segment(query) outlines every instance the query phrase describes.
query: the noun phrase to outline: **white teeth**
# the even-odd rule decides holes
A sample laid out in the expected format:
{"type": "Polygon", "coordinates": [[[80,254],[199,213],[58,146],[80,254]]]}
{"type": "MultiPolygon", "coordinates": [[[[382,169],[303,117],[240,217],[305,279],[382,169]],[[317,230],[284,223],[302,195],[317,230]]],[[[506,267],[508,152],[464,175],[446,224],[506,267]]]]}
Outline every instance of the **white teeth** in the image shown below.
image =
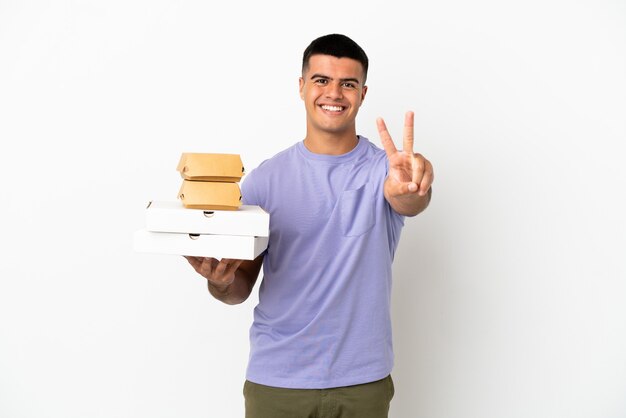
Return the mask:
{"type": "Polygon", "coordinates": [[[321,105],[322,109],[330,111],[338,111],[336,112],[343,110],[343,107],[339,106],[337,106],[321,105]]]}

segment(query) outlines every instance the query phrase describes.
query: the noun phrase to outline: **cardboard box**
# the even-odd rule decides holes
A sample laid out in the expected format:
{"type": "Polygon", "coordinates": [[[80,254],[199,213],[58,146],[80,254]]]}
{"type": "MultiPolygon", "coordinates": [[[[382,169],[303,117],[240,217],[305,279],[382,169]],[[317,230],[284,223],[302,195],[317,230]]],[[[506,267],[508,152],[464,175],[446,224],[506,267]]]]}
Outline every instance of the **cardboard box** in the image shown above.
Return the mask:
{"type": "Polygon", "coordinates": [[[185,208],[181,201],[151,201],[146,209],[146,230],[154,232],[235,235],[258,236],[269,236],[269,214],[260,207],[253,205],[241,205],[237,211],[209,210],[185,208]]]}
{"type": "Polygon", "coordinates": [[[238,183],[230,182],[220,182],[198,181],[184,180],[179,191],[178,197],[186,208],[216,210],[237,210],[241,205],[241,192],[238,183]]]}
{"type": "Polygon", "coordinates": [[[235,154],[197,153],[182,153],[177,169],[180,173],[182,178],[187,180],[204,181],[235,182],[239,182],[244,174],[244,167],[240,155],[235,154]]]}
{"type": "Polygon", "coordinates": [[[218,259],[225,258],[252,260],[259,256],[267,247],[269,237],[238,236],[234,235],[217,235],[189,234],[158,232],[152,232],[145,229],[136,230],[133,236],[134,251],[148,253],[211,257],[218,259]]]}

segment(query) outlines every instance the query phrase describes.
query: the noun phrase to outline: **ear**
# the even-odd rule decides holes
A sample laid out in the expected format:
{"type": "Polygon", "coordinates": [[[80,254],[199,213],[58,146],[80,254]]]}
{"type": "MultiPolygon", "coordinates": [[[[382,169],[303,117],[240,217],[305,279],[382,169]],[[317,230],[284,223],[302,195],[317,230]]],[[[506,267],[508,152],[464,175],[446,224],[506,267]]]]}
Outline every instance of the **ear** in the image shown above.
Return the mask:
{"type": "Polygon", "coordinates": [[[366,85],[364,85],[362,90],[361,97],[361,104],[364,101],[368,88],[366,85]]]}
{"type": "Polygon", "coordinates": [[[304,83],[305,83],[303,78],[301,76],[299,79],[299,93],[302,100],[304,100],[304,92],[303,94],[304,83]]]}

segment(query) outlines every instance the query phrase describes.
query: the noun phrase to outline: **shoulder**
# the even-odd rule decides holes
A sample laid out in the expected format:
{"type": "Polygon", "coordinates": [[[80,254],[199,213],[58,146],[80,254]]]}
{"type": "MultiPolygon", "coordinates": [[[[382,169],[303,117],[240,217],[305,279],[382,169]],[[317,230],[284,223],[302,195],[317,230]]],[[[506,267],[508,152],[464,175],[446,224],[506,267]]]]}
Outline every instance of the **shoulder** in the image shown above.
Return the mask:
{"type": "Polygon", "coordinates": [[[276,171],[285,165],[293,162],[296,157],[296,144],[281,151],[269,158],[264,160],[256,167],[251,170],[249,174],[246,175],[247,178],[259,178],[270,174],[276,171]]]}
{"type": "Polygon", "coordinates": [[[260,200],[260,196],[265,193],[260,192],[265,189],[268,184],[286,168],[289,164],[293,164],[296,159],[296,144],[286,149],[263,161],[243,177],[241,188],[244,202],[248,204],[259,204],[260,200]]]}
{"type": "Polygon", "coordinates": [[[373,172],[372,174],[376,173],[386,175],[388,171],[388,159],[384,150],[372,142],[367,138],[361,135],[360,138],[365,144],[364,150],[360,157],[360,160],[367,164],[373,172]]]}

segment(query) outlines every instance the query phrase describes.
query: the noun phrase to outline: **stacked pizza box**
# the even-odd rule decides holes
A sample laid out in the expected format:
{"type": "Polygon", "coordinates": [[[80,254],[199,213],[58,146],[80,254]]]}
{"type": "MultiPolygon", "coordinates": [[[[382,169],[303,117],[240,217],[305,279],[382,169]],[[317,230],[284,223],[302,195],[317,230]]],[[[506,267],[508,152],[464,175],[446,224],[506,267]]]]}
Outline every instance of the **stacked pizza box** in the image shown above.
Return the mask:
{"type": "Polygon", "coordinates": [[[260,207],[253,205],[242,205],[239,183],[245,171],[240,156],[235,154],[182,153],[177,169],[183,180],[176,200],[166,201],[150,201],[146,209],[146,226],[134,233],[134,247],[136,251],[141,252],[250,260],[255,258],[267,248],[269,233],[269,214],[260,207]]]}

